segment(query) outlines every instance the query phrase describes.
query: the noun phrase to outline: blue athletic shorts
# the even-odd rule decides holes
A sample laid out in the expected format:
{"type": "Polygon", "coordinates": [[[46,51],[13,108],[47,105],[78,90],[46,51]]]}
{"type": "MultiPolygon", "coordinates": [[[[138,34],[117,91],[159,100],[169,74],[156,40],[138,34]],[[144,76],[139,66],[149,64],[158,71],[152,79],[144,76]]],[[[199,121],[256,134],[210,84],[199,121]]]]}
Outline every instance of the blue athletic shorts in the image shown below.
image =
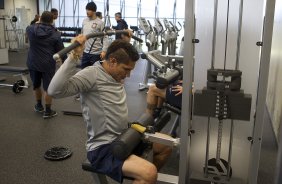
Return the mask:
{"type": "Polygon", "coordinates": [[[81,69],[86,68],[84,67],[92,66],[96,61],[100,61],[101,59],[99,53],[98,55],[94,54],[91,54],[83,52],[82,58],[81,61],[81,69]]]}
{"type": "Polygon", "coordinates": [[[175,96],[177,92],[172,91],[172,87],[177,85],[181,85],[183,85],[179,83],[179,84],[176,83],[176,84],[171,85],[167,87],[166,92],[166,99],[167,103],[171,105],[180,109],[181,109],[182,105],[182,94],[181,94],[177,96],[175,96]]]}
{"type": "Polygon", "coordinates": [[[55,73],[54,71],[53,73],[51,72],[49,73],[36,71],[32,70],[28,71],[30,72],[30,76],[33,83],[33,89],[40,88],[41,84],[41,80],[43,83],[43,87],[44,91],[47,91],[49,85],[55,73]]]}
{"type": "MultiPolygon", "coordinates": [[[[96,171],[98,173],[104,174],[110,177],[116,181],[120,183],[122,183],[124,177],[122,172],[122,168],[124,161],[119,159],[115,158],[111,150],[111,144],[106,144],[100,146],[96,149],[87,153],[87,157],[90,162],[92,166],[96,171]]],[[[133,154],[137,155],[138,156],[142,155],[143,151],[149,146],[147,143],[140,142],[138,146],[134,149],[133,154]]]]}

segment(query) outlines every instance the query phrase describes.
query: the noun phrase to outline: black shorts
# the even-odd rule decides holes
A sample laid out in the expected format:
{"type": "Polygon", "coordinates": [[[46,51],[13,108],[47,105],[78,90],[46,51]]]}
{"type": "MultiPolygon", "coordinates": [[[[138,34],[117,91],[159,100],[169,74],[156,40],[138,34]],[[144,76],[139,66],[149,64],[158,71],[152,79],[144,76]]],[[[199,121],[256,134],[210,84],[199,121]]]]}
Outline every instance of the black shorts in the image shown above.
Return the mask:
{"type": "MultiPolygon", "coordinates": [[[[100,146],[96,149],[87,153],[87,157],[90,162],[92,166],[96,171],[98,173],[104,174],[110,177],[116,181],[120,183],[122,183],[124,177],[122,172],[122,168],[124,161],[119,159],[115,158],[111,150],[111,144],[106,144],[100,146]]],[[[134,154],[138,156],[142,155],[144,150],[149,146],[149,144],[141,142],[140,142],[137,147],[133,150],[132,154],[134,154]]]]}
{"type": "Polygon", "coordinates": [[[47,91],[49,85],[55,73],[55,71],[53,72],[48,73],[44,72],[35,71],[33,70],[28,71],[30,72],[30,76],[33,83],[33,89],[35,89],[40,88],[41,84],[41,80],[43,83],[43,87],[44,91],[47,91]]]}
{"type": "Polygon", "coordinates": [[[175,85],[168,86],[166,90],[166,102],[171,105],[180,109],[181,109],[182,105],[182,94],[181,94],[177,96],[174,96],[178,93],[173,91],[172,92],[172,87],[176,85],[182,85],[180,84],[173,84],[175,85]]]}

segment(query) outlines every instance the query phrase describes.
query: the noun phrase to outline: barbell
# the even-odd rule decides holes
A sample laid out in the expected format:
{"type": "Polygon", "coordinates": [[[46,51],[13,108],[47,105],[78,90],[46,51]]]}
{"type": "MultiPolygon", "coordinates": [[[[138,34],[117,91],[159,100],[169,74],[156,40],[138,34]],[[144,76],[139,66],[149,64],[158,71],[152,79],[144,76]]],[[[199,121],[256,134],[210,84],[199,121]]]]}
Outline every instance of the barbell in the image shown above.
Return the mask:
{"type": "Polygon", "coordinates": [[[0,86],[12,87],[12,91],[17,94],[18,93],[20,93],[24,88],[28,88],[28,86],[25,86],[25,82],[23,80],[19,80],[17,81],[13,84],[0,84],[0,86]]]}

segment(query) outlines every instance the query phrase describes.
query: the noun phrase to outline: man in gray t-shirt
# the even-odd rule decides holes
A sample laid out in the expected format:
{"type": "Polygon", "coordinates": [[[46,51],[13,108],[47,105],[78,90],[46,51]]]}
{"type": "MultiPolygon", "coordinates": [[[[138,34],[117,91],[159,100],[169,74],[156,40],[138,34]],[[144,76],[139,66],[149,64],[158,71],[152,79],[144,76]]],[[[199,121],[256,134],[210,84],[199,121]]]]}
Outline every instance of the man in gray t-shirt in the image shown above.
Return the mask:
{"type": "MultiPolygon", "coordinates": [[[[93,65],[96,61],[100,61],[105,58],[104,57],[109,43],[108,38],[107,36],[103,38],[97,37],[88,39],[85,44],[85,47],[81,61],[81,67],[82,69],[88,66],[89,66],[93,65]]],[[[97,8],[96,4],[92,1],[86,5],[86,11],[87,17],[83,20],[82,25],[82,34],[85,35],[104,31],[104,23],[101,19],[96,16],[96,12],[97,8]]]]}
{"type": "MultiPolygon", "coordinates": [[[[81,103],[83,118],[87,125],[87,132],[88,138],[86,146],[87,150],[87,156],[93,167],[97,172],[106,174],[115,180],[121,183],[124,176],[134,178],[136,183],[155,183],[157,179],[157,171],[162,165],[171,152],[171,149],[165,146],[157,144],[153,144],[154,160],[154,164],[138,156],[133,154],[124,160],[120,160],[113,155],[110,148],[112,142],[127,128],[128,122],[128,110],[126,100],[126,95],[123,82],[125,78],[130,76],[130,72],[134,69],[136,61],[139,59],[139,55],[135,48],[129,43],[123,40],[116,40],[109,46],[103,62],[97,62],[92,66],[90,66],[76,73],[76,63],[80,54],[79,49],[75,49],[69,56],[64,63],[59,69],[52,80],[47,93],[54,97],[64,97],[74,95],[80,92],[81,96],[81,103]]],[[[75,39],[83,45],[86,37],[81,35],[75,39]]]]}

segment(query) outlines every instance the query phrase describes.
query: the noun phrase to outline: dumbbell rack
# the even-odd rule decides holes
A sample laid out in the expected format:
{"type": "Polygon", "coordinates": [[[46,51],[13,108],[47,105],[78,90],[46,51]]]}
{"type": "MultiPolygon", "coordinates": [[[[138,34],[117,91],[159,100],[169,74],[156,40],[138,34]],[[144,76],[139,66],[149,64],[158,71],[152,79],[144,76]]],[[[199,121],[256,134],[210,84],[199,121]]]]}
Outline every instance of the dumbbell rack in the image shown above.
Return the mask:
{"type": "Polygon", "coordinates": [[[63,42],[71,42],[71,39],[75,37],[79,34],[81,33],[81,28],[75,27],[59,27],[57,28],[61,33],[61,37],[63,42]]]}

